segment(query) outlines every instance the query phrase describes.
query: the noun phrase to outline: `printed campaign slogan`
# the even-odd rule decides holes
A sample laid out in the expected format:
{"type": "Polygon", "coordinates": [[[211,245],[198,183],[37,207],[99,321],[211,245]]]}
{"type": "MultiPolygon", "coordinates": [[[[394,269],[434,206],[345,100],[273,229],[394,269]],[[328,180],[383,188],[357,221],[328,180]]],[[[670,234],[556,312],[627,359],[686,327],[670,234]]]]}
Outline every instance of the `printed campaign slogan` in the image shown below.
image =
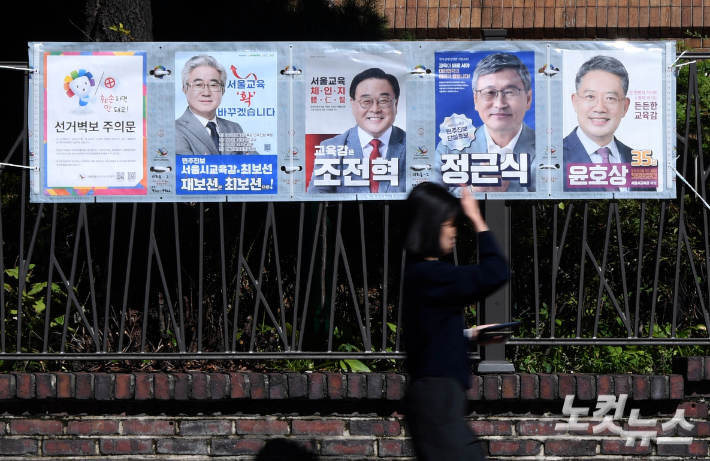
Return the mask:
{"type": "Polygon", "coordinates": [[[457,195],[462,184],[489,200],[548,199],[671,198],[675,196],[675,76],[669,64],[675,60],[675,42],[512,41],[502,42],[401,42],[377,43],[281,42],[247,43],[130,43],[29,43],[28,64],[38,72],[31,75],[28,105],[32,202],[126,202],[403,200],[414,185],[435,180],[457,195]]]}
{"type": "Polygon", "coordinates": [[[406,187],[406,78],[408,73],[404,56],[400,54],[338,54],[309,55],[306,60],[306,143],[306,173],[308,194],[342,194],[371,197],[375,194],[404,194],[406,187]]]}
{"type": "Polygon", "coordinates": [[[435,180],[449,187],[457,187],[461,184],[471,185],[475,192],[534,192],[536,188],[535,150],[534,51],[514,52],[435,52],[436,76],[436,131],[438,135],[434,171],[435,180]]]}
{"type": "Polygon", "coordinates": [[[277,120],[276,116],[277,98],[277,52],[175,52],[175,68],[180,73],[176,76],[175,93],[175,141],[177,193],[186,195],[259,194],[277,194],[277,120]]]}
{"type": "Polygon", "coordinates": [[[563,164],[564,190],[568,192],[618,192],[655,191],[662,187],[664,170],[664,123],[662,98],[663,92],[663,52],[659,49],[637,53],[604,50],[578,51],[564,50],[563,55],[563,117],[563,164]]]}
{"type": "Polygon", "coordinates": [[[45,64],[45,145],[42,169],[44,176],[44,194],[56,196],[99,195],[146,195],[146,122],[145,118],[146,102],[145,96],[146,54],[141,52],[45,52],[45,64]]]}

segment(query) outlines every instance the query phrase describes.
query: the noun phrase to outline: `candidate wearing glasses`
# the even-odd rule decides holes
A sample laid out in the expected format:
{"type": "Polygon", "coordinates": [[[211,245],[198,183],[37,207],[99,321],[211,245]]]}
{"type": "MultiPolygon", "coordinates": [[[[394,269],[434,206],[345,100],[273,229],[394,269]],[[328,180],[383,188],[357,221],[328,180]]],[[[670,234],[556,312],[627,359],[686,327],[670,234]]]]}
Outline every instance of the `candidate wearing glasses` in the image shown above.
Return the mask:
{"type": "Polygon", "coordinates": [[[220,150],[220,136],[227,133],[242,133],[243,131],[239,124],[216,116],[217,109],[222,101],[222,97],[225,91],[227,78],[226,70],[214,57],[205,55],[191,57],[186,63],[181,74],[183,92],[186,96],[188,107],[182,116],[175,121],[176,134],[176,155],[184,155],[257,154],[257,152],[243,151],[236,151],[228,146],[226,150],[220,150]]]}
{"type": "MultiPolygon", "coordinates": [[[[568,163],[631,163],[631,149],[613,136],[630,105],[630,99],[626,97],[629,85],[629,78],[625,67],[617,58],[599,55],[593,57],[582,65],[577,73],[575,81],[575,92],[571,96],[574,109],[577,116],[578,126],[567,136],[563,140],[563,171],[566,176],[568,163]]],[[[608,191],[604,188],[567,188],[565,181],[565,190],[584,192],[585,191],[608,191]]]]}
{"type": "Polygon", "coordinates": [[[516,162],[520,163],[520,153],[528,153],[530,177],[529,183],[521,185],[520,181],[501,178],[498,186],[472,188],[477,192],[532,192],[536,189],[535,146],[535,131],[522,121],[532,102],[532,86],[530,73],[524,63],[516,55],[505,53],[496,53],[487,56],[477,64],[472,77],[472,83],[474,107],[484,124],[476,128],[475,137],[470,146],[461,150],[451,149],[442,142],[438,144],[436,151],[435,178],[438,182],[444,183],[441,177],[442,154],[474,153],[498,153],[502,161],[506,154],[513,154],[516,162]]]}
{"type": "MultiPolygon", "coordinates": [[[[349,91],[352,112],[357,125],[342,134],[321,143],[323,153],[330,146],[346,146],[349,153],[348,157],[370,159],[370,175],[369,186],[343,186],[343,178],[339,175],[340,185],[332,186],[315,185],[314,181],[324,178],[314,173],[319,169],[317,164],[307,189],[310,194],[329,193],[404,193],[406,186],[406,133],[401,128],[394,126],[400,94],[400,88],[396,77],[378,68],[370,68],[356,75],[352,80],[349,91]],[[383,158],[389,161],[398,159],[397,184],[393,184],[394,181],[372,181],[372,161],[376,158],[383,158]]],[[[352,180],[362,180],[363,174],[354,173],[349,175],[352,180]]],[[[317,158],[333,157],[338,154],[326,154],[317,158]]],[[[341,164],[339,168],[343,169],[345,165],[341,164]]]]}

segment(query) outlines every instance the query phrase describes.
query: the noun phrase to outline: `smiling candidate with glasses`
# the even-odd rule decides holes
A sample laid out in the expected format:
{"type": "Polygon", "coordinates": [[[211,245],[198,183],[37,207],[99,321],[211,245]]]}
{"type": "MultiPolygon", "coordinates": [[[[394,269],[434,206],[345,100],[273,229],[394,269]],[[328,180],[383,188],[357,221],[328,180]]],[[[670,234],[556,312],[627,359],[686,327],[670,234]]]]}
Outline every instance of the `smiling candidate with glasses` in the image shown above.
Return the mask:
{"type": "MultiPolygon", "coordinates": [[[[348,186],[344,184],[342,176],[338,176],[340,185],[319,185],[315,183],[323,178],[323,174],[317,174],[318,164],[315,169],[306,192],[310,194],[335,193],[404,193],[406,185],[406,133],[400,127],[394,126],[400,94],[400,88],[396,77],[378,68],[370,68],[356,75],[352,80],[349,91],[351,108],[356,125],[340,135],[322,142],[323,152],[329,146],[346,146],[348,153],[344,158],[370,159],[369,185],[348,186]],[[372,181],[372,159],[383,158],[389,161],[397,158],[397,185],[392,181],[372,181]]],[[[365,181],[361,172],[348,175],[353,181],[365,181]]],[[[321,158],[337,155],[325,153],[321,158]]],[[[341,162],[340,169],[345,166],[341,162]]]]}
{"type": "MultiPolygon", "coordinates": [[[[615,57],[599,55],[593,57],[584,63],[577,72],[575,80],[575,91],[571,97],[578,124],[563,140],[563,174],[567,175],[568,163],[631,163],[631,148],[615,138],[615,133],[630,106],[630,99],[626,96],[629,88],[629,77],[625,66],[615,57]]],[[[565,190],[585,192],[590,191],[608,191],[604,188],[568,189],[565,181],[565,190]]]]}
{"type": "Polygon", "coordinates": [[[478,93],[479,97],[486,101],[491,101],[495,99],[500,95],[504,99],[511,99],[518,98],[522,90],[516,87],[512,87],[499,90],[492,88],[486,88],[479,90],[474,90],[475,93],[478,93]]]}
{"type": "Polygon", "coordinates": [[[535,145],[535,132],[524,121],[525,114],[530,109],[532,101],[532,81],[528,68],[516,55],[508,53],[493,53],[480,60],[474,71],[471,82],[472,86],[474,107],[484,124],[476,128],[475,137],[470,146],[460,150],[452,149],[440,142],[436,148],[435,180],[443,184],[441,173],[442,160],[440,155],[447,154],[470,153],[498,153],[502,160],[505,155],[512,154],[516,162],[520,162],[520,153],[528,154],[530,176],[528,184],[500,179],[498,186],[484,187],[473,187],[474,192],[532,192],[536,190],[535,145]]]}
{"type": "Polygon", "coordinates": [[[243,133],[240,124],[216,116],[217,109],[221,103],[225,90],[227,77],[226,70],[214,57],[207,55],[199,55],[191,58],[187,61],[181,73],[182,90],[186,97],[188,106],[182,116],[175,121],[176,133],[176,155],[199,155],[258,154],[254,151],[235,151],[230,148],[226,149],[220,149],[220,137],[226,133],[243,133]]]}

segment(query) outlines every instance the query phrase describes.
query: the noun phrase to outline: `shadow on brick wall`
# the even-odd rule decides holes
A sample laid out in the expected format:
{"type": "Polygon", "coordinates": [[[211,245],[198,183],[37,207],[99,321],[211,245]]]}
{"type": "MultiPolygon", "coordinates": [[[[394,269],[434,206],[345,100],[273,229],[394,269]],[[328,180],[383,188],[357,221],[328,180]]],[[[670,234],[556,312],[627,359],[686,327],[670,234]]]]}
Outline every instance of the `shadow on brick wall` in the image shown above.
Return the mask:
{"type": "Polygon", "coordinates": [[[273,439],[268,441],[255,457],[254,461],[277,460],[298,460],[313,461],[318,460],[318,456],[312,452],[307,443],[298,443],[283,439],[273,439]]]}

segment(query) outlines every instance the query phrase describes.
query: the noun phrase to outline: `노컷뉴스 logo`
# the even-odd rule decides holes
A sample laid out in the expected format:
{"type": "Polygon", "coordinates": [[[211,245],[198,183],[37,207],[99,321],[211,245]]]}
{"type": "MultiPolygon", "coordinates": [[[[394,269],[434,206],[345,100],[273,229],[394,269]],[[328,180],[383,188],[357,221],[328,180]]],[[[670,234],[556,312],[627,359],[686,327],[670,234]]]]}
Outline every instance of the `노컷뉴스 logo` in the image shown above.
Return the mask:
{"type": "MultiPolygon", "coordinates": [[[[692,444],[693,437],[658,437],[657,424],[657,419],[639,419],[639,409],[631,409],[628,424],[629,430],[625,430],[613,421],[622,419],[628,394],[619,394],[618,401],[614,395],[599,395],[595,410],[592,415],[592,421],[602,421],[592,427],[592,434],[598,434],[606,430],[626,439],[626,447],[635,447],[636,440],[640,440],[640,447],[648,446],[651,439],[655,440],[657,444],[662,445],[678,444],[682,445],[692,444]],[[614,415],[607,414],[614,408],[614,415]]],[[[579,421],[579,417],[588,416],[590,408],[584,407],[573,407],[574,395],[566,395],[562,413],[569,416],[568,423],[557,423],[555,427],[556,431],[587,431],[591,423],[579,421]]],[[[688,431],[692,429],[694,425],[685,420],[684,409],[678,408],[671,420],[662,423],[661,427],[664,432],[679,426],[688,431]]]]}

